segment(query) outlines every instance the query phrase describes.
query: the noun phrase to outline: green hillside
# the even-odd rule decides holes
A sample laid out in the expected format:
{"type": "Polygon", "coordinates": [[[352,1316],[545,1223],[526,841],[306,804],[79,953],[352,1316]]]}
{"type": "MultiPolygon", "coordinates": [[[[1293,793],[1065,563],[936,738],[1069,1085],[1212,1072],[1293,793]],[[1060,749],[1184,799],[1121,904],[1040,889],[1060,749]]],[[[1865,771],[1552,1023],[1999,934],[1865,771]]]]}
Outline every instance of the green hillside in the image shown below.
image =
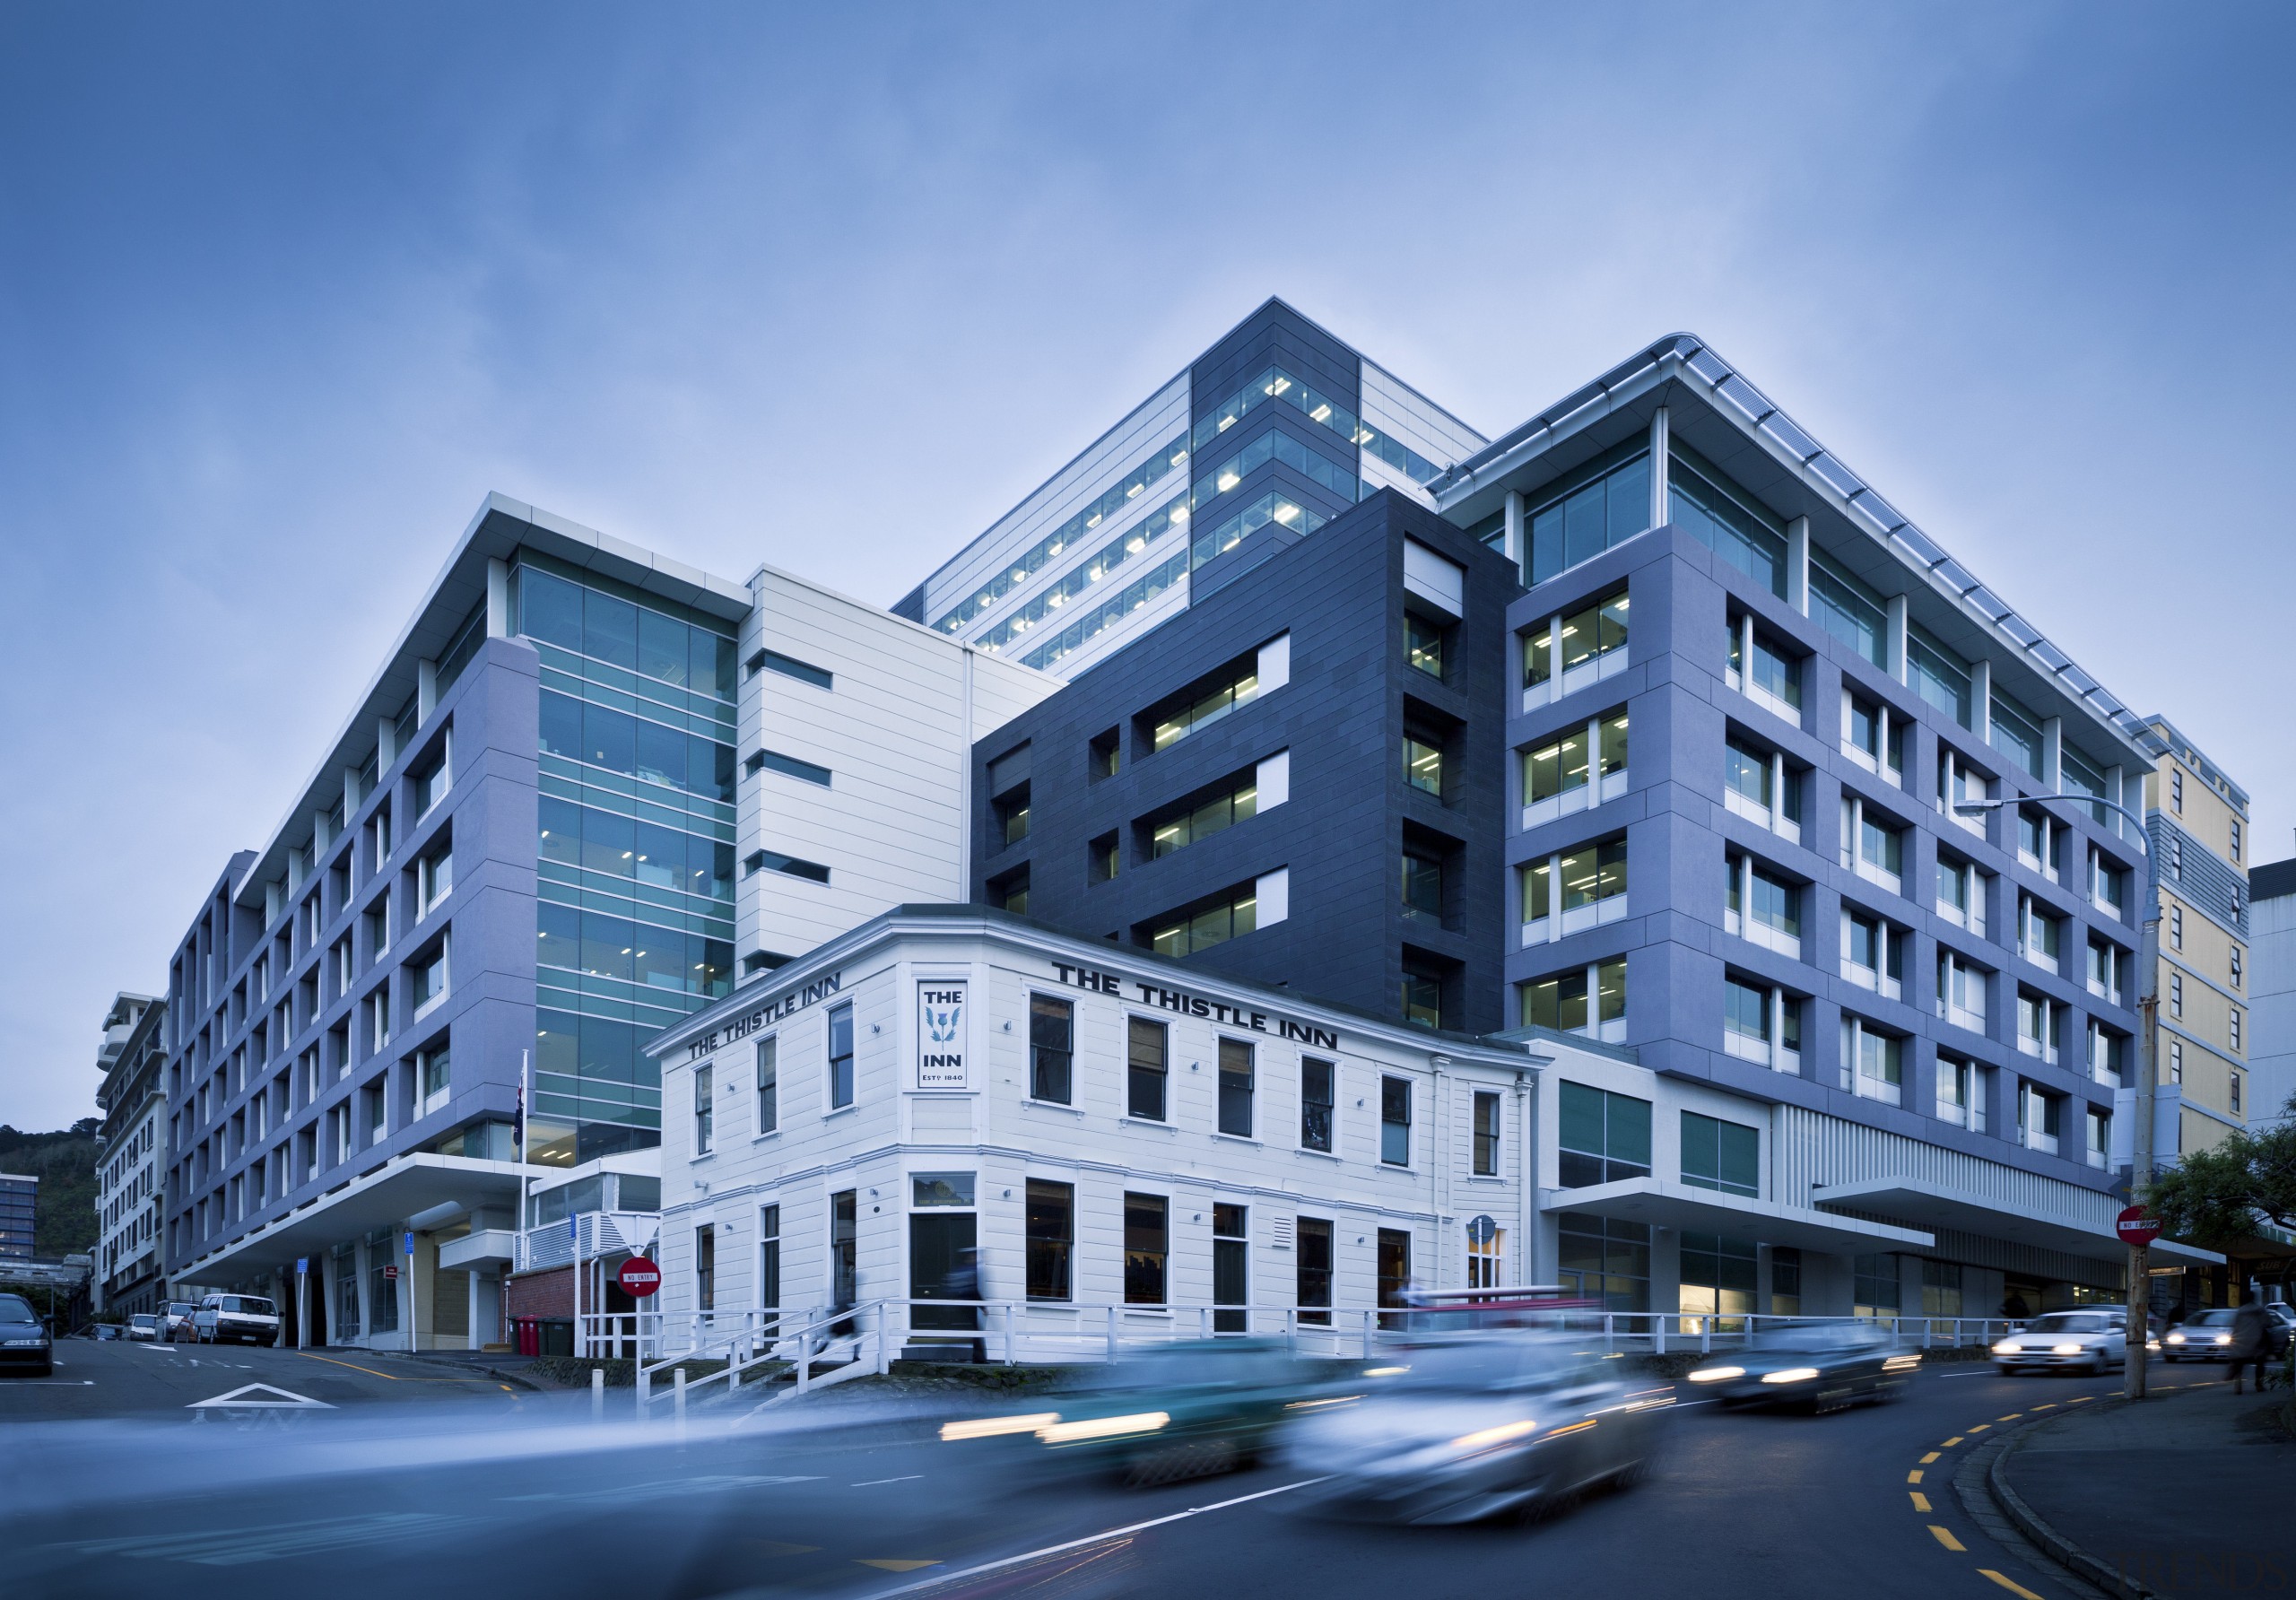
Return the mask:
{"type": "Polygon", "coordinates": [[[97,1242],[95,1134],[100,1122],[91,1116],[64,1131],[30,1135],[0,1124],[0,1171],[36,1176],[40,1179],[35,1225],[35,1253],[48,1259],[74,1253],[92,1253],[97,1242]]]}

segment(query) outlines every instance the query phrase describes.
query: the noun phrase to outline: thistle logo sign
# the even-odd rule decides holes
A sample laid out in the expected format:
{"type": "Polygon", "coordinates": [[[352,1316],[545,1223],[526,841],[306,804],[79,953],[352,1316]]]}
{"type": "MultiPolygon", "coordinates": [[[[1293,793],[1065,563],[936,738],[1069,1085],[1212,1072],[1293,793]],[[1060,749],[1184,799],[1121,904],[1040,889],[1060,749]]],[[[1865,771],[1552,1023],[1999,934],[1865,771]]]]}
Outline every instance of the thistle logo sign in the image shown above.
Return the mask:
{"type": "Polygon", "coordinates": [[[964,1089],[970,1087],[965,1054],[966,987],[962,981],[925,981],[918,984],[918,1047],[917,1083],[918,1089],[964,1089]]]}

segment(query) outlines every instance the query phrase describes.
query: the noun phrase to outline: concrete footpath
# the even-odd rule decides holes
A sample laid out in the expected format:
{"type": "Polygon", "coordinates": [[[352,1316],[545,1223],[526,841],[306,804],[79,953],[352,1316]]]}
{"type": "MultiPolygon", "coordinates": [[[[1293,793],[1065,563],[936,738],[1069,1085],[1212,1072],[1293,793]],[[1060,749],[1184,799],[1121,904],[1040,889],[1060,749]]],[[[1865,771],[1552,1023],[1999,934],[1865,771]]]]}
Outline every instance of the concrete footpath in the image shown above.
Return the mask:
{"type": "Polygon", "coordinates": [[[1993,1482],[2013,1519],[2050,1553],[2108,1591],[2126,1598],[2296,1594],[2296,1442],[2282,1427],[2289,1390],[2234,1395],[2229,1383],[2172,1381],[2141,1405],[2110,1400],[2029,1428],[1995,1463],[1993,1482]]]}

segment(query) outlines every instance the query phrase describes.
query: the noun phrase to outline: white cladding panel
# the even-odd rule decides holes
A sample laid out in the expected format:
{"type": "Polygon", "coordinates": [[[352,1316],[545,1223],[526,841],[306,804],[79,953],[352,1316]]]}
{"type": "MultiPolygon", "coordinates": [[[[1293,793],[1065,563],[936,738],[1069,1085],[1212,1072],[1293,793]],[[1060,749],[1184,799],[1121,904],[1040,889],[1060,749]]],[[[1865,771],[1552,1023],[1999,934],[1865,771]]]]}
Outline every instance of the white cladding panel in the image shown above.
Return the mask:
{"type": "Polygon", "coordinates": [[[1059,688],[1058,681],[1013,662],[982,654],[877,609],[767,568],[752,581],[756,604],[741,640],[744,661],[769,649],[833,674],[829,689],[769,669],[746,674],[742,683],[737,911],[740,954],[762,949],[793,957],[899,903],[965,900],[966,792],[973,743],[1059,688]],[[752,775],[745,763],[761,747],[831,770],[828,788],[767,769],[752,775]],[[750,873],[746,862],[760,848],[831,868],[827,884],[771,870],[750,873]]]}
{"type": "Polygon", "coordinates": [[[1256,780],[1257,810],[1263,812],[1289,801],[1290,752],[1287,748],[1262,760],[1257,766],[1256,780]]]}
{"type": "Polygon", "coordinates": [[[1465,570],[1461,566],[1411,538],[1405,541],[1405,582],[1406,589],[1444,608],[1453,618],[1464,617],[1465,570]]]}

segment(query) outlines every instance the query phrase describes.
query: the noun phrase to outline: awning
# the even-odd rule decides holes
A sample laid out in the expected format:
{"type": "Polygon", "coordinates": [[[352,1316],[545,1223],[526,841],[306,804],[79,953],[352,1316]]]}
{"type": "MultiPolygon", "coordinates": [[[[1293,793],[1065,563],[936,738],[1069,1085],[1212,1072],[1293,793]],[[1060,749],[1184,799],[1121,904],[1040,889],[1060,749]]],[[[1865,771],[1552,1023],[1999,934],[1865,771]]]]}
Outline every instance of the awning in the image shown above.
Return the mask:
{"type": "Polygon", "coordinates": [[[383,1168],[305,1204],[259,1229],[189,1263],[175,1276],[193,1283],[228,1281],[273,1270],[291,1272],[297,1257],[316,1256],[332,1246],[378,1229],[400,1225],[405,1219],[438,1206],[452,1204],[469,1210],[492,1206],[516,1211],[523,1180],[533,1170],[516,1163],[420,1152],[396,1158],[383,1168]]]}
{"type": "Polygon", "coordinates": [[[1837,1254],[1866,1254],[1900,1248],[1928,1248],[1935,1243],[1930,1234],[1909,1228],[1840,1216],[1826,1212],[1644,1177],[1587,1187],[1545,1191],[1543,1209],[1549,1213],[1580,1212],[1675,1229],[1837,1254]]]}
{"type": "MultiPolygon", "coordinates": [[[[2110,1217],[2095,1222],[2066,1213],[2013,1212],[1962,1191],[1913,1178],[1889,1177],[1813,1188],[1812,1197],[1820,1205],[1853,1207],[1860,1211],[1880,1213],[1933,1228],[1946,1228],[2102,1261],[2125,1262],[2126,1248],[2115,1233],[2110,1217]]],[[[2156,1261],[2177,1265],[2218,1265],[2224,1257],[2214,1253],[2162,1239],[2151,1248],[2156,1261]]]]}

